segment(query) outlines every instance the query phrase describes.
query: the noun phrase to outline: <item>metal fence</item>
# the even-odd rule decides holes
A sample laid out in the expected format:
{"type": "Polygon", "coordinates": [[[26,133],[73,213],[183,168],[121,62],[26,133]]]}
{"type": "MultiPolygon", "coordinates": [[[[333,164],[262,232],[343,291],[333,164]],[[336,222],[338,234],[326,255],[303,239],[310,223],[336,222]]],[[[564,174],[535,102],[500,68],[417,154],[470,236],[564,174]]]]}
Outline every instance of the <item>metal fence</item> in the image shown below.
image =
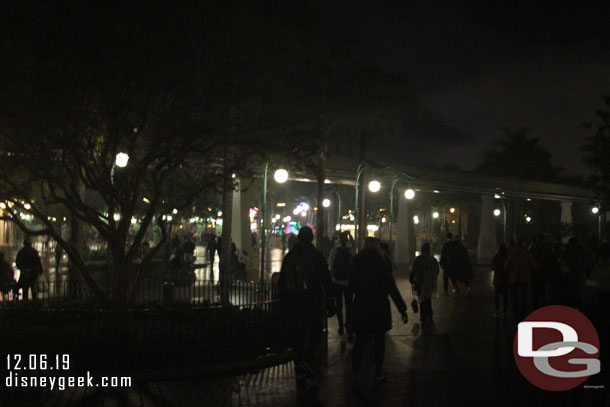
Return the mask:
{"type": "MultiPolygon", "coordinates": [[[[259,304],[273,300],[276,296],[276,286],[270,283],[258,283],[239,281],[195,281],[187,279],[145,279],[137,283],[131,281],[129,289],[131,306],[140,307],[150,307],[179,305],[210,306],[221,303],[239,306],[259,304]]],[[[32,289],[28,289],[26,298],[25,288],[17,289],[7,288],[0,297],[0,307],[12,307],[17,304],[34,303],[44,308],[51,308],[64,307],[70,305],[93,305],[96,301],[95,295],[89,286],[80,282],[56,282],[38,281],[32,289]]],[[[103,282],[98,282],[100,287],[107,293],[110,299],[113,291],[103,282]]]]}
{"type": "Polygon", "coordinates": [[[281,304],[277,298],[274,285],[269,284],[234,282],[223,284],[208,282],[194,282],[183,284],[174,281],[144,280],[137,291],[136,306],[121,314],[95,305],[91,292],[81,285],[62,284],[58,287],[48,287],[46,282],[39,283],[37,300],[5,299],[0,308],[0,348],[9,353],[68,353],[80,367],[94,368],[111,368],[121,366],[146,367],[219,363],[253,358],[265,353],[285,348],[285,338],[281,321],[281,304]],[[219,303],[221,297],[228,298],[229,302],[219,303]]]}

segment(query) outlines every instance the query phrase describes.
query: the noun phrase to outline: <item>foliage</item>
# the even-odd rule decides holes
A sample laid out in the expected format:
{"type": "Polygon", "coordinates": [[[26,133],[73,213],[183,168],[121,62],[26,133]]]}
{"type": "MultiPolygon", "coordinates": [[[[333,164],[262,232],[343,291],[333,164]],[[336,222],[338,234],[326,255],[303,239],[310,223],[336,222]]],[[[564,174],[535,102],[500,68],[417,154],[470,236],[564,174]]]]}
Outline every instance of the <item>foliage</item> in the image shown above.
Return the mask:
{"type": "Polygon", "coordinates": [[[590,171],[588,180],[591,187],[598,193],[603,206],[602,211],[608,210],[608,202],[610,202],[610,101],[610,93],[602,96],[604,107],[595,111],[596,121],[593,123],[585,123],[583,126],[587,128],[594,129],[595,133],[585,137],[585,144],[582,149],[583,153],[583,161],[590,171]]]}
{"type": "MultiPolygon", "coordinates": [[[[63,246],[71,260],[102,301],[108,300],[89,274],[76,242],[66,240],[49,217],[58,211],[69,212],[71,219],[93,226],[107,242],[112,253],[115,302],[124,304],[127,297],[125,280],[133,266],[146,230],[155,221],[165,230],[160,214],[188,205],[197,194],[214,182],[215,171],[186,158],[195,156],[202,160],[213,155],[227,118],[228,102],[224,86],[231,79],[224,68],[210,62],[226,54],[216,25],[208,23],[211,15],[224,12],[214,3],[199,6],[158,2],[142,8],[133,3],[118,7],[102,3],[94,5],[79,2],[61,6],[48,3],[34,8],[25,3],[11,5],[2,16],[1,54],[12,64],[3,64],[0,70],[0,113],[2,120],[0,147],[5,156],[0,164],[2,200],[13,208],[5,216],[30,233],[51,235],[63,246]],[[15,210],[33,215],[45,227],[33,232],[16,215],[15,210]],[[140,217],[142,227],[131,242],[127,238],[133,216],[140,217]],[[128,166],[121,168],[115,165],[115,157],[120,151],[129,154],[128,166]]],[[[142,262],[148,263],[163,244],[163,239],[142,262]]]]}
{"type": "Polygon", "coordinates": [[[496,140],[493,147],[483,153],[475,171],[492,175],[544,181],[555,181],[562,169],[553,166],[550,153],[545,147],[540,144],[540,138],[528,136],[529,131],[526,127],[515,131],[508,128],[501,128],[502,138],[496,140]]]}

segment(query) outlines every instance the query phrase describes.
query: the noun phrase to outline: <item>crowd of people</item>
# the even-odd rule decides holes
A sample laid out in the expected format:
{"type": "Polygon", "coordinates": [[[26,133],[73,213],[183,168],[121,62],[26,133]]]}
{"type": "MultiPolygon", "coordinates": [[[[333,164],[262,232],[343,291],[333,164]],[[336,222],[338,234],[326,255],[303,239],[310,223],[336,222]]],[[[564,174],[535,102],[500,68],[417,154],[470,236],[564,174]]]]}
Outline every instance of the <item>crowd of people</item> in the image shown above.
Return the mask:
{"type": "MultiPolygon", "coordinates": [[[[298,400],[316,404],[320,361],[316,360],[315,351],[322,338],[324,318],[337,316],[338,334],[354,344],[352,355],[352,373],[351,388],[356,393],[360,392],[359,373],[365,346],[372,338],[374,345],[375,382],[382,383],[388,378],[383,369],[386,332],[392,328],[390,298],[394,303],[404,323],[408,322],[407,307],[393,276],[393,264],[388,247],[375,238],[366,238],[363,249],[356,254],[349,232],[340,234],[326,261],[323,251],[312,245],[313,233],[309,227],[302,227],[294,245],[284,258],[279,277],[279,293],[283,303],[283,323],[295,351],[295,368],[298,400]]],[[[575,237],[564,244],[540,234],[529,247],[523,238],[500,245],[491,263],[495,293],[495,315],[499,318],[512,314],[516,322],[522,321],[532,310],[551,304],[565,305],[579,309],[592,318],[605,318],[605,307],[609,305],[606,297],[605,305],[593,297],[599,287],[610,287],[610,244],[604,242],[594,250],[583,248],[575,237]]],[[[443,290],[446,296],[451,293],[468,295],[473,274],[473,268],[466,249],[459,238],[448,233],[447,240],[442,247],[439,261],[435,258],[428,243],[422,245],[421,252],[411,264],[409,277],[414,293],[413,312],[419,312],[422,327],[433,323],[433,299],[437,297],[437,278],[443,273],[443,290]]]]}
{"type": "Polygon", "coordinates": [[[491,264],[493,272],[493,283],[495,290],[495,315],[502,318],[511,315],[519,322],[531,311],[546,305],[563,305],[583,310],[587,304],[587,281],[596,282],[589,279],[606,275],[599,269],[606,266],[610,252],[610,246],[607,242],[585,249],[574,236],[565,244],[544,235],[540,235],[528,246],[525,240],[521,238],[500,244],[491,264]]]}
{"type": "Polygon", "coordinates": [[[310,227],[302,227],[299,232],[296,243],[283,260],[278,283],[279,295],[283,302],[283,323],[295,352],[295,371],[297,382],[297,393],[300,400],[313,404],[317,399],[317,381],[319,364],[316,359],[316,350],[322,338],[324,318],[336,315],[339,322],[339,335],[347,334],[350,342],[355,340],[352,358],[352,391],[360,392],[358,377],[363,354],[369,338],[373,337],[375,353],[375,382],[383,382],[388,378],[383,369],[386,332],[392,328],[392,321],[389,297],[393,300],[404,324],[408,321],[406,304],[396,285],[392,272],[393,267],[378,239],[370,237],[365,239],[363,250],[354,255],[348,234],[341,234],[337,246],[329,253],[329,263],[322,252],[313,245],[313,233],[310,227]]]}

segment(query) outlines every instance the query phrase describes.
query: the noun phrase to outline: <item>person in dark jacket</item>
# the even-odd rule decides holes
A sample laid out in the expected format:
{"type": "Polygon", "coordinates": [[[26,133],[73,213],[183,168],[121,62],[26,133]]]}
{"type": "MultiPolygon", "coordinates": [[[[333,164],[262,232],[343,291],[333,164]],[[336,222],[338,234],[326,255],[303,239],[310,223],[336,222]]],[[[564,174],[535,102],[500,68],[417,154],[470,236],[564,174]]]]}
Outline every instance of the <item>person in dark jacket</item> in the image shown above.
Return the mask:
{"type": "Polygon", "coordinates": [[[348,342],[353,342],[352,317],[352,311],[353,295],[349,283],[349,276],[351,264],[351,252],[347,245],[347,238],[346,234],[342,233],[339,239],[339,247],[336,247],[331,254],[330,258],[333,281],[333,287],[336,298],[336,311],[339,327],[338,333],[342,336],[345,332],[344,329],[347,328],[348,342]],[[343,317],[343,303],[345,303],[345,321],[343,317]]]}
{"type": "Polygon", "coordinates": [[[297,384],[297,396],[299,401],[315,403],[317,399],[317,380],[318,376],[317,351],[322,339],[325,319],[327,312],[331,315],[334,305],[334,299],[331,295],[331,275],[326,260],[321,251],[313,246],[313,230],[306,226],[300,229],[297,242],[283,260],[278,281],[278,293],[282,303],[283,317],[283,322],[294,351],[294,365],[297,384]]]}
{"type": "Polygon", "coordinates": [[[462,253],[461,252],[460,243],[453,239],[453,235],[451,233],[447,233],[447,242],[442,245],[440,263],[443,270],[443,286],[445,294],[448,294],[449,287],[448,283],[450,279],[453,286],[453,292],[459,293],[458,278],[460,267],[462,253]]]}
{"type": "Polygon", "coordinates": [[[209,239],[206,249],[207,251],[210,267],[210,280],[213,281],[214,279],[214,273],[213,269],[215,257],[215,255],[217,248],[217,240],[215,235],[212,235],[209,239]]]}
{"type": "Polygon", "coordinates": [[[385,333],[392,328],[392,319],[388,296],[391,297],[401,315],[403,323],[407,322],[407,307],[397,287],[391,272],[391,266],[381,255],[379,240],[374,238],[366,238],[363,251],[353,257],[349,281],[354,295],[353,318],[353,325],[356,335],[356,339],[352,357],[352,390],[358,394],[359,390],[357,377],[367,338],[372,335],[375,343],[375,381],[382,382],[386,380],[387,376],[382,369],[385,350],[385,333]]]}
{"type": "Polygon", "coordinates": [[[31,246],[31,242],[29,238],[24,239],[24,246],[18,253],[16,259],[16,265],[20,272],[20,277],[15,289],[18,293],[19,288],[23,289],[23,298],[28,301],[28,293],[31,288],[33,300],[37,300],[36,282],[38,278],[43,272],[42,264],[37,251],[31,246]]]}
{"type": "Polygon", "coordinates": [[[508,256],[505,262],[505,268],[509,274],[513,299],[514,316],[519,321],[524,320],[527,314],[527,301],[528,293],[531,282],[531,275],[532,271],[536,265],[534,258],[530,252],[525,246],[525,240],[520,237],[517,241],[517,246],[508,256]]]}
{"type": "Polygon", "coordinates": [[[431,248],[429,243],[424,243],[421,249],[421,255],[416,258],[411,267],[410,282],[414,285],[420,304],[420,316],[422,324],[432,322],[432,318],[433,312],[431,302],[432,297],[437,289],[437,277],[439,273],[439,266],[437,261],[431,254],[431,248]]]}
{"type": "Polygon", "coordinates": [[[551,255],[551,251],[548,249],[545,235],[539,235],[536,240],[530,251],[534,258],[536,265],[532,271],[531,278],[531,289],[532,307],[534,310],[546,305],[547,301],[546,295],[548,278],[547,269],[544,267],[546,258],[551,255]]]}
{"type": "Polygon", "coordinates": [[[500,297],[502,300],[502,313],[503,317],[506,317],[508,304],[508,293],[510,285],[510,277],[508,272],[504,267],[508,254],[508,249],[506,243],[500,244],[497,252],[492,259],[491,268],[494,273],[493,276],[493,283],[495,290],[495,316],[499,317],[499,307],[500,297]]]}
{"type": "Polygon", "coordinates": [[[574,288],[574,291],[577,307],[581,308],[582,306],[583,293],[587,276],[589,273],[588,263],[583,249],[576,238],[574,236],[568,240],[568,244],[563,255],[563,261],[567,264],[569,271],[568,276],[574,288]]]}

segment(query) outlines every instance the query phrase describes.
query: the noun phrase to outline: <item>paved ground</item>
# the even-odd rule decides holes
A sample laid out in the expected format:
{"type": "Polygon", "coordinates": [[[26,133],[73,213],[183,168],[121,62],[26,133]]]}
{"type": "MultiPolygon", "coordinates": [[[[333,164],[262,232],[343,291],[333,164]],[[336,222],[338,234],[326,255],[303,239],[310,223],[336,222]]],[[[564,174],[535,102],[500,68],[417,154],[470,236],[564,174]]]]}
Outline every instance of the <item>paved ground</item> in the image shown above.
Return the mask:
{"type": "MultiPolygon", "coordinates": [[[[606,390],[578,388],[568,392],[554,393],[539,390],[524,380],[516,368],[512,353],[515,324],[511,320],[495,318],[492,310],[493,298],[490,273],[485,270],[478,270],[474,286],[468,295],[442,294],[433,302],[435,325],[429,329],[422,330],[416,314],[409,313],[410,319],[408,325],[403,325],[394,309],[394,328],[388,335],[385,366],[390,379],[383,385],[372,384],[372,369],[362,371],[363,396],[353,396],[349,387],[351,344],[337,334],[336,318],[329,322],[329,335],[320,398],[326,406],[460,406],[610,406],[607,396],[610,383],[605,384],[606,390]]],[[[8,403],[7,394],[0,394],[0,405],[94,406],[293,406],[297,402],[292,365],[289,363],[238,376],[213,380],[190,380],[144,383],[122,392],[95,392],[73,391],[22,394],[18,404],[8,403]]],[[[404,270],[398,270],[397,275],[400,289],[408,303],[412,298],[404,270]]],[[[367,352],[364,364],[371,366],[371,352],[367,352]]]]}

